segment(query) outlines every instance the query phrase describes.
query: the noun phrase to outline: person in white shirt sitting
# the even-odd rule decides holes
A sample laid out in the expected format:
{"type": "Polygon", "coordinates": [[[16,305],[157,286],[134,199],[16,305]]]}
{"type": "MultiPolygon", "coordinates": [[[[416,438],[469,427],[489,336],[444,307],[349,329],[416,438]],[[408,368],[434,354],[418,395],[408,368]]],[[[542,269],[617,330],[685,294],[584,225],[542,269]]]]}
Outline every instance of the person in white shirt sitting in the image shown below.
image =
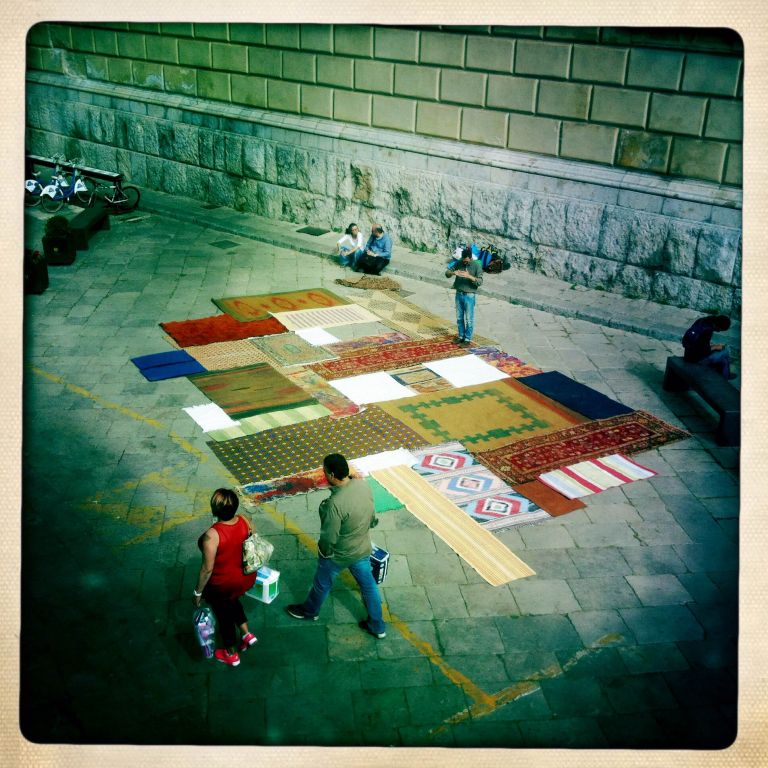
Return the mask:
{"type": "Polygon", "coordinates": [[[347,228],[344,235],[337,243],[337,251],[341,266],[350,266],[354,268],[356,261],[364,253],[364,238],[356,223],[351,223],[347,228]]]}

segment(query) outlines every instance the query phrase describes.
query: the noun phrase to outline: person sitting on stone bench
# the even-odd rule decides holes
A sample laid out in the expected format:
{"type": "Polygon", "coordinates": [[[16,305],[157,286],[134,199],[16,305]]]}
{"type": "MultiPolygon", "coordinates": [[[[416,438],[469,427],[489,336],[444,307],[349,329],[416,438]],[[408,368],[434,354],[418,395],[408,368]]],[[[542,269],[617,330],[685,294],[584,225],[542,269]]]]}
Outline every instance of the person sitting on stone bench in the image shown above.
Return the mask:
{"type": "Polygon", "coordinates": [[[383,227],[379,224],[373,224],[370,236],[365,246],[363,255],[359,257],[353,269],[356,271],[360,270],[367,274],[380,275],[381,271],[388,265],[391,259],[392,251],[392,245],[390,236],[384,232],[383,227]]]}
{"type": "Polygon", "coordinates": [[[730,328],[731,322],[727,316],[718,315],[716,316],[707,316],[697,319],[688,329],[682,337],[682,344],[684,348],[684,361],[691,363],[695,363],[712,368],[727,380],[736,379],[736,374],[730,372],[730,356],[728,348],[723,344],[711,344],[712,336],[715,331],[725,331],[730,328]]]}

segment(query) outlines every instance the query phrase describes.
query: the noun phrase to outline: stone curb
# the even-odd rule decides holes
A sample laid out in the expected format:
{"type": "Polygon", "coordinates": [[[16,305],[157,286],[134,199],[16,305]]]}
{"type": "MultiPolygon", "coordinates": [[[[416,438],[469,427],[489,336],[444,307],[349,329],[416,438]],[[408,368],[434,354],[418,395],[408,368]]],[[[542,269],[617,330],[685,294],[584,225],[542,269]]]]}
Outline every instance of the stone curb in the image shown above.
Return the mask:
{"type": "MultiPolygon", "coordinates": [[[[701,313],[694,310],[665,305],[574,285],[557,279],[512,268],[504,273],[486,276],[482,289],[483,294],[493,298],[534,309],[590,322],[624,331],[633,332],[660,340],[678,342],[683,332],[701,313]]],[[[330,258],[340,233],[332,232],[318,236],[295,232],[304,225],[276,221],[224,207],[213,207],[199,201],[150,190],[142,190],[140,209],[196,224],[204,220],[206,226],[212,229],[313,255],[330,258]]],[[[424,255],[395,245],[387,274],[448,286],[442,267],[426,260],[424,255]]],[[[740,349],[740,323],[735,322],[726,337],[732,349],[740,349]]]]}

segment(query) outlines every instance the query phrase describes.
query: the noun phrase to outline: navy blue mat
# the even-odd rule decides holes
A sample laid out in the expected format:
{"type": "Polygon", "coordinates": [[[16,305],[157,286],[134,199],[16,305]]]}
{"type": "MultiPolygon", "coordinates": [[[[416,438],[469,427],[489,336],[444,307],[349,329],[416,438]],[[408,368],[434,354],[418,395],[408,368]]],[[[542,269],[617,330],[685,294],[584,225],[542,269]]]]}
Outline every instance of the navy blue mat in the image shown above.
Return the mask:
{"type": "Polygon", "coordinates": [[[150,381],[155,381],[205,372],[208,370],[184,350],[175,350],[167,352],[158,353],[132,358],[131,361],[137,366],[144,377],[150,381]]]}
{"type": "Polygon", "coordinates": [[[633,412],[633,409],[626,406],[587,386],[582,384],[559,372],[553,371],[518,378],[517,381],[552,399],[573,411],[591,419],[602,419],[633,412]]]}

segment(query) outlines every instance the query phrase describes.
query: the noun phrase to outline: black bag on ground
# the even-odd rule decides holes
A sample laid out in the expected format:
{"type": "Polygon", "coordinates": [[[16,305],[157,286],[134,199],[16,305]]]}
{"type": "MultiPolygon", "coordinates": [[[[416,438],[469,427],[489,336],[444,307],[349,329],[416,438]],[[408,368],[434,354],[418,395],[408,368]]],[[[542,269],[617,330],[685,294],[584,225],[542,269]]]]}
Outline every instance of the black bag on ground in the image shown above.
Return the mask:
{"type": "Polygon", "coordinates": [[[383,268],[388,265],[388,260],[379,256],[374,257],[364,254],[356,263],[356,268],[364,273],[374,275],[379,275],[383,268]]]}
{"type": "Polygon", "coordinates": [[[23,267],[24,275],[24,290],[26,293],[41,294],[46,290],[49,284],[48,265],[45,256],[38,250],[33,251],[25,250],[23,267]]]}

